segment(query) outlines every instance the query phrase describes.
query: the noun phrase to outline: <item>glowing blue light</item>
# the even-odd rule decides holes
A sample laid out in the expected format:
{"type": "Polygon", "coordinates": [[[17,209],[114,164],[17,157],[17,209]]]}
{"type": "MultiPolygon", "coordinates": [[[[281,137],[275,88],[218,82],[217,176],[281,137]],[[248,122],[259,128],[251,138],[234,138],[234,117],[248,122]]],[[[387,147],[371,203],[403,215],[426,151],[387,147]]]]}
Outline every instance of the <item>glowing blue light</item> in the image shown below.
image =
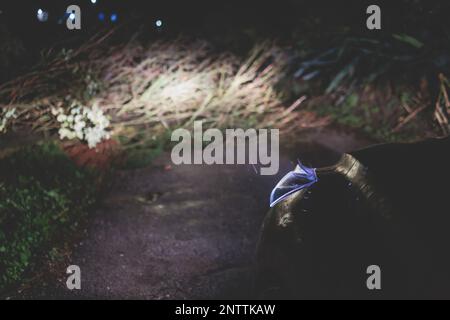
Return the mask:
{"type": "Polygon", "coordinates": [[[117,14],[112,14],[110,18],[111,22],[116,22],[118,18],[117,14]]]}
{"type": "Polygon", "coordinates": [[[42,9],[38,9],[37,12],[37,19],[41,22],[46,22],[48,19],[48,12],[47,12],[42,9]]]}
{"type": "Polygon", "coordinates": [[[74,13],[71,13],[69,16],[69,17],[71,20],[75,20],[76,16],[74,13]]]}
{"type": "Polygon", "coordinates": [[[306,167],[299,162],[299,163],[295,170],[289,173],[283,177],[273,190],[270,197],[270,207],[274,206],[285,199],[290,195],[300,190],[309,188],[313,185],[318,182],[318,178],[316,173],[316,169],[306,167]]]}
{"type": "Polygon", "coordinates": [[[155,23],[156,27],[160,28],[160,26],[161,28],[163,24],[162,20],[157,20],[155,23]]]}
{"type": "Polygon", "coordinates": [[[104,21],[105,19],[105,14],[102,12],[100,12],[98,16],[98,17],[100,21],[104,21]]]}

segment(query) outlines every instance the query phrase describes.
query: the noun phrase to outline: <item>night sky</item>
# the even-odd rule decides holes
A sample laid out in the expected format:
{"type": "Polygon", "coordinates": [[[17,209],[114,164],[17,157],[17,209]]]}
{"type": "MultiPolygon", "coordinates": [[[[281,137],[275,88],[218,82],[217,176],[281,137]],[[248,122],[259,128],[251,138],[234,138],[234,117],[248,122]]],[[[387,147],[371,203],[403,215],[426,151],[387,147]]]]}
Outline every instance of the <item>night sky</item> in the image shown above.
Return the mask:
{"type": "Polygon", "coordinates": [[[405,33],[419,38],[440,32],[442,24],[448,24],[447,10],[442,8],[450,5],[450,1],[442,2],[438,10],[432,11],[436,1],[425,1],[419,6],[414,6],[415,0],[382,1],[354,0],[333,1],[329,0],[259,0],[236,0],[218,1],[194,0],[190,1],[172,0],[157,1],[131,0],[95,0],[95,5],[89,0],[4,0],[0,2],[0,29],[7,30],[2,33],[18,39],[23,43],[26,50],[38,52],[43,49],[62,43],[66,46],[79,45],[82,41],[103,30],[119,26],[129,26],[129,33],[125,32],[119,41],[128,41],[138,30],[143,37],[160,39],[181,34],[210,39],[230,39],[238,43],[236,47],[244,47],[249,38],[272,39],[284,40],[288,45],[302,40],[302,33],[315,33],[319,39],[323,34],[338,33],[345,28],[351,30],[353,34],[373,37],[377,35],[391,37],[393,33],[405,33]],[[383,27],[381,31],[369,31],[365,28],[367,16],[365,12],[368,4],[374,3],[382,5],[382,23],[383,27]],[[82,12],[82,30],[70,31],[66,28],[65,9],[72,4],[80,5],[82,12]],[[40,7],[49,13],[48,22],[40,22],[37,18],[37,11],[40,7]],[[117,21],[110,21],[114,14],[117,21]]]}
{"type": "Polygon", "coordinates": [[[138,21],[149,26],[148,32],[157,31],[155,23],[158,19],[162,20],[165,32],[193,32],[197,33],[206,32],[221,32],[230,30],[243,31],[247,28],[255,28],[260,32],[273,35],[282,36],[300,26],[307,20],[318,18],[322,24],[332,27],[344,24],[356,29],[365,27],[365,9],[368,4],[376,3],[383,6],[383,18],[385,27],[408,28],[403,21],[405,17],[405,11],[414,11],[414,1],[379,1],[355,0],[334,1],[318,0],[313,1],[303,0],[282,0],[274,1],[262,0],[258,1],[248,0],[209,1],[203,0],[182,1],[178,0],[151,1],[137,0],[96,0],[95,5],[89,0],[3,0],[0,4],[0,21],[6,22],[14,32],[20,32],[23,37],[44,34],[48,37],[58,33],[67,31],[63,22],[58,29],[58,23],[64,16],[65,10],[69,4],[76,4],[81,7],[83,16],[83,32],[93,32],[97,29],[111,23],[111,14],[117,14],[116,24],[127,22],[138,21]],[[48,22],[40,23],[35,16],[39,7],[49,12],[48,22]],[[105,21],[100,21],[99,16],[103,12],[105,21]]]}

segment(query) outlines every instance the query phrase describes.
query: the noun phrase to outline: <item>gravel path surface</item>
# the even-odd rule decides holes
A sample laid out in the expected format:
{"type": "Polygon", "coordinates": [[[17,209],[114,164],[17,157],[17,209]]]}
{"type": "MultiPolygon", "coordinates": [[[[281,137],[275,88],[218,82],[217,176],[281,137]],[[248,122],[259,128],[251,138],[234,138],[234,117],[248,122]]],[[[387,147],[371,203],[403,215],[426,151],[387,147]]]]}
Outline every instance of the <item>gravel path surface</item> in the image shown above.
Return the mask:
{"type": "MultiPolygon", "coordinates": [[[[171,166],[170,158],[166,153],[151,167],[139,170],[122,172],[115,187],[103,202],[102,207],[96,212],[88,230],[88,237],[76,248],[72,263],[80,266],[82,273],[82,290],[75,295],[87,298],[140,298],[144,299],[247,298],[251,297],[252,264],[260,227],[268,207],[269,194],[280,176],[264,177],[257,175],[251,166],[171,166]]],[[[280,175],[291,169],[290,161],[284,161],[280,175]]]]}
{"type": "Polygon", "coordinates": [[[340,152],[360,147],[367,143],[341,133],[321,133],[311,136],[311,141],[280,161],[280,170],[277,176],[264,177],[257,174],[252,166],[224,166],[190,165],[172,166],[169,154],[163,154],[148,168],[120,172],[115,184],[103,200],[101,206],[93,214],[87,230],[87,237],[73,249],[72,263],[81,267],[82,289],[71,292],[65,288],[65,274],[56,286],[52,286],[36,296],[48,298],[125,299],[239,299],[252,298],[251,291],[255,252],[261,225],[268,208],[269,196],[272,189],[282,176],[293,168],[294,163],[287,158],[309,158],[313,164],[324,165],[332,158],[322,146],[340,152]]]}

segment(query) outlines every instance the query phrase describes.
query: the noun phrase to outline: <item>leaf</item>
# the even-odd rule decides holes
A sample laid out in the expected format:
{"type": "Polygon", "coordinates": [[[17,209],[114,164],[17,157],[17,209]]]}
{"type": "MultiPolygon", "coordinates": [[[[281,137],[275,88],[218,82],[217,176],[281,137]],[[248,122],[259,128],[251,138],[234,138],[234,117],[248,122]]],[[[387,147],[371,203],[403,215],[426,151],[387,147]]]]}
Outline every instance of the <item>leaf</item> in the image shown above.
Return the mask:
{"type": "Polygon", "coordinates": [[[411,36],[404,34],[393,34],[393,37],[398,40],[405,43],[410,45],[418,49],[422,48],[424,45],[422,42],[415,38],[411,36]]]}
{"type": "Polygon", "coordinates": [[[351,75],[354,72],[355,66],[358,62],[359,58],[356,58],[338,73],[334,78],[326,90],[326,94],[329,94],[335,90],[347,76],[351,75]]]}

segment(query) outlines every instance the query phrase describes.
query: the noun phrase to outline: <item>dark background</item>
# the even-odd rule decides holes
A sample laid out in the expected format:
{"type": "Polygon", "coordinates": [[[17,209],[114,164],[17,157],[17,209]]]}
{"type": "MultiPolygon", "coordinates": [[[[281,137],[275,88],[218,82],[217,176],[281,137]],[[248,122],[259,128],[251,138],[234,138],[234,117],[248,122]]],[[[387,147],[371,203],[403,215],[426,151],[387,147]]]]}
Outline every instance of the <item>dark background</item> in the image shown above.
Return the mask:
{"type": "Polygon", "coordinates": [[[225,34],[230,31],[245,32],[250,28],[261,35],[288,38],[292,36],[294,31],[303,31],[307,23],[320,25],[316,32],[335,29],[335,32],[344,25],[356,33],[368,33],[364,23],[367,17],[365,12],[368,5],[377,4],[382,7],[382,33],[402,32],[415,33],[437,32],[442,25],[447,23],[447,16],[450,5],[448,1],[425,1],[403,0],[379,1],[351,0],[334,1],[320,0],[311,1],[307,0],[249,1],[242,0],[214,1],[196,0],[188,1],[98,0],[95,5],[88,0],[5,0],[0,5],[0,22],[8,24],[10,32],[20,35],[23,39],[35,44],[40,44],[53,41],[63,34],[66,37],[74,34],[66,29],[65,22],[58,26],[58,21],[62,18],[68,5],[77,3],[82,9],[83,33],[92,32],[112,24],[109,18],[112,13],[118,13],[117,24],[135,21],[148,26],[147,34],[160,33],[155,26],[156,19],[162,19],[164,23],[163,31],[167,33],[191,33],[200,35],[225,34]],[[46,9],[49,13],[48,23],[40,23],[36,18],[36,12],[39,8],[46,9]],[[101,12],[105,13],[106,21],[100,22],[97,15],[101,12]]]}
{"type": "Polygon", "coordinates": [[[356,49],[359,53],[347,50],[348,60],[361,53],[370,58],[366,65],[373,69],[383,65],[383,59],[393,61],[394,69],[388,77],[393,78],[413,71],[420,75],[426,74],[435,79],[436,72],[448,71],[450,64],[450,25],[448,17],[450,1],[401,0],[381,1],[355,0],[289,0],[267,1],[239,0],[217,1],[195,0],[189,1],[173,0],[163,1],[123,0],[99,0],[93,5],[90,0],[5,0],[0,3],[0,53],[0,60],[6,56],[0,63],[0,82],[27,71],[35,64],[44,49],[52,48],[56,51],[62,48],[77,48],[94,34],[117,27],[120,31],[113,39],[120,44],[137,37],[142,40],[165,39],[182,35],[205,39],[222,51],[227,50],[244,54],[258,41],[269,39],[293,47],[302,59],[317,56],[331,48],[344,47],[349,40],[357,38],[359,42],[356,49]],[[82,30],[69,31],[66,27],[65,10],[71,4],[80,5],[82,12],[82,30]],[[382,10],[382,30],[369,31],[366,27],[366,10],[369,4],[378,4],[382,10]],[[397,42],[392,45],[393,34],[405,34],[421,41],[426,45],[419,50],[397,42]],[[49,20],[44,23],[38,21],[36,14],[39,7],[49,12],[49,20]],[[160,18],[164,25],[159,29],[154,23],[160,18]],[[365,55],[365,51],[376,52],[376,57],[365,55]],[[117,22],[110,21],[111,14],[117,14],[117,22]],[[371,39],[385,45],[370,45],[371,39]],[[99,20],[99,13],[106,15],[104,21],[99,20]],[[308,53],[302,56],[303,50],[308,53]]]}

